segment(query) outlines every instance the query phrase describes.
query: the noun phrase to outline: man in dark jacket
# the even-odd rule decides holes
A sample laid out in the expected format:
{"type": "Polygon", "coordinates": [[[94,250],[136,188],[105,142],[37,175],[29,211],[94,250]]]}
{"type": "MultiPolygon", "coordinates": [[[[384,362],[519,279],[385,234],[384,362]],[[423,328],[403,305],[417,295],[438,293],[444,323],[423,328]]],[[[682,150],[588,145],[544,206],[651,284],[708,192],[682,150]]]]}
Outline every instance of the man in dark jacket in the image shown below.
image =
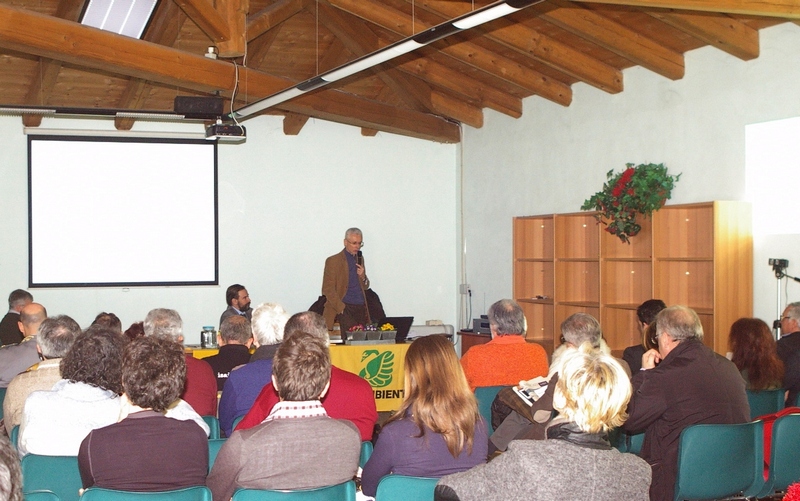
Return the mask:
{"type": "Polygon", "coordinates": [[[745,383],[734,364],[702,344],[703,330],[697,314],[685,306],[673,306],[660,312],[656,318],[658,349],[649,350],[642,356],[642,368],[632,381],[634,392],[628,407],[629,418],[624,427],[630,433],[646,432],[640,455],[652,466],[653,472],[650,494],[652,501],[672,501],[677,473],[677,462],[679,438],[682,430],[694,424],[735,424],[749,421],[749,407],[745,391],[745,383]]]}

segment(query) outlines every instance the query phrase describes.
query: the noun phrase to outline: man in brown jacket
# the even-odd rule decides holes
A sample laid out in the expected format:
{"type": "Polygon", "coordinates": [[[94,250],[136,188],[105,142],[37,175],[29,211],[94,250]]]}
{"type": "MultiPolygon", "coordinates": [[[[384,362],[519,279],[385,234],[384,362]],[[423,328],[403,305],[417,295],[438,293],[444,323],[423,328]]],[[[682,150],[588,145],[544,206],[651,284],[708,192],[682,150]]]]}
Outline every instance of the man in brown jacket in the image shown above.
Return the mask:
{"type": "Polygon", "coordinates": [[[360,251],[363,246],[363,236],[361,230],[357,228],[351,228],[346,231],[344,241],[344,250],[326,259],[322,287],[322,293],[326,299],[323,313],[328,329],[332,329],[334,323],[338,319],[343,341],[348,329],[355,325],[370,323],[371,321],[366,302],[365,292],[369,287],[369,280],[365,272],[364,261],[360,251]]]}

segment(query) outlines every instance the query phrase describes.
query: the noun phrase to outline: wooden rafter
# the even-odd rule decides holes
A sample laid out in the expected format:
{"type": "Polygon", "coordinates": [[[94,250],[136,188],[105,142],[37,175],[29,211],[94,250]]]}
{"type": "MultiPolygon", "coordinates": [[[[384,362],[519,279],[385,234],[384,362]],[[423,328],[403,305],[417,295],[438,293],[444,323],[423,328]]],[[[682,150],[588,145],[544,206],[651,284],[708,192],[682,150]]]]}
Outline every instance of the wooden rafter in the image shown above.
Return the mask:
{"type": "Polygon", "coordinates": [[[665,11],[659,10],[647,10],[648,14],[717,48],[743,60],[749,60],[759,57],[759,40],[757,31],[742,22],[728,16],[710,15],[706,13],[665,11]]]}
{"type": "Polygon", "coordinates": [[[684,59],[682,55],[669,49],[617,22],[589,9],[584,8],[568,0],[548,0],[546,7],[535,6],[530,8],[539,13],[539,17],[631,61],[666,77],[675,80],[683,78],[685,70],[684,59]]]}
{"type": "Polygon", "coordinates": [[[271,4],[255,14],[248,16],[246,28],[248,42],[253,40],[265,33],[274,27],[298,13],[304,8],[303,0],[280,0],[271,4]]]}
{"type": "Polygon", "coordinates": [[[709,12],[739,14],[756,16],[775,17],[790,19],[800,19],[800,0],[582,0],[588,3],[598,3],[624,5],[639,7],[687,10],[709,12]]]}
{"type": "MultiPolygon", "coordinates": [[[[620,93],[623,88],[621,71],[620,71],[528,27],[508,19],[494,21],[485,31],[487,39],[493,40],[582,81],[610,93],[620,93]]],[[[472,8],[471,4],[439,0],[421,0],[420,5],[440,17],[441,21],[468,13],[472,8]]]]}
{"type": "MultiPolygon", "coordinates": [[[[505,80],[555,102],[567,106],[571,102],[572,94],[570,87],[554,80],[530,68],[521,65],[507,58],[464,40],[455,35],[444,41],[434,43],[433,47],[447,55],[497,77],[505,80]]],[[[417,20],[415,29],[403,13],[375,0],[329,0],[332,5],[404,37],[410,36],[421,30],[431,27],[434,23],[427,23],[417,20]]]]}
{"type": "MultiPolygon", "coordinates": [[[[201,92],[221,91],[229,97],[234,86],[235,76],[233,65],[225,62],[90,28],[44,15],[0,5],[0,47],[34,55],[56,59],[85,67],[98,68],[115,73],[181,87],[201,92]]],[[[460,140],[460,131],[457,125],[438,117],[409,110],[404,110],[337,91],[329,90],[307,94],[281,105],[279,109],[342,123],[371,128],[443,142],[456,142],[460,140]]],[[[247,68],[240,68],[240,79],[248,82],[247,89],[241,90],[251,99],[260,99],[290,86],[293,82],[247,68]]]]}

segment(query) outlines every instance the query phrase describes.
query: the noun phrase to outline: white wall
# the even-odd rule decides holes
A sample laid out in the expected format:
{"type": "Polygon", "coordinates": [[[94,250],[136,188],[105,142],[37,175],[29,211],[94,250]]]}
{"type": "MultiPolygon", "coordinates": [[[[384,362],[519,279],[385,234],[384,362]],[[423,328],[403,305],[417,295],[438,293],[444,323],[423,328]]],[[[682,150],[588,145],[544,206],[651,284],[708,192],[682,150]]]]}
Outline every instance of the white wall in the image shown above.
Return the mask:
{"type": "MultiPolygon", "coordinates": [[[[311,119],[297,137],[283,135],[281,118],[266,116],[247,121],[248,141],[240,145],[219,146],[219,287],[201,287],[32,289],[35,300],[47,306],[49,314],[68,313],[85,328],[100,310],[117,312],[126,327],[155,307],[174,307],[183,317],[187,343],[198,343],[202,325],[216,325],[225,306],[224,291],[228,284],[240,282],[247,287],[254,304],[267,301],[280,303],[293,312],[307,309],[320,293],[324,258],[341,250],[345,228],[358,225],[364,232],[364,254],[373,289],[380,295],[388,315],[414,315],[418,324],[433,318],[455,325],[457,316],[458,244],[456,212],[457,182],[456,147],[382,133],[375,137],[361,137],[360,129],[311,119]]],[[[27,143],[19,117],[0,117],[0,234],[4,235],[0,253],[0,302],[13,289],[26,288],[28,273],[27,143]]],[[[41,127],[110,129],[109,122],[77,120],[46,119],[41,127]]],[[[137,123],[135,129],[201,131],[198,125],[180,127],[174,125],[137,123]]],[[[170,225],[170,214],[164,214],[164,225],[170,225]]]]}
{"type": "MultiPolygon", "coordinates": [[[[625,91],[614,96],[585,85],[575,85],[572,106],[565,108],[536,97],[525,99],[523,117],[518,120],[487,110],[483,129],[465,129],[463,160],[464,235],[468,249],[466,256],[468,278],[474,293],[473,306],[479,311],[496,299],[512,295],[512,216],[579,211],[582,202],[602,187],[607,170],[621,170],[626,163],[665,163],[672,173],[683,173],[669,204],[719,200],[744,200],[744,129],[747,124],[800,115],[797,83],[800,79],[800,26],[785,24],[760,31],[761,54],[757,60],[745,62],[709,47],[686,53],[686,77],[674,82],[637,66],[624,72],[625,91]]],[[[769,321],[775,318],[776,281],[766,260],[770,257],[790,259],[789,274],[800,275],[800,235],[761,237],[754,244],[754,314],[769,321]]],[[[800,284],[788,284],[788,300],[800,300],[800,284]]],[[[792,208],[774,217],[797,217],[792,208]]],[[[776,189],[786,189],[777,182],[776,189]]]]}

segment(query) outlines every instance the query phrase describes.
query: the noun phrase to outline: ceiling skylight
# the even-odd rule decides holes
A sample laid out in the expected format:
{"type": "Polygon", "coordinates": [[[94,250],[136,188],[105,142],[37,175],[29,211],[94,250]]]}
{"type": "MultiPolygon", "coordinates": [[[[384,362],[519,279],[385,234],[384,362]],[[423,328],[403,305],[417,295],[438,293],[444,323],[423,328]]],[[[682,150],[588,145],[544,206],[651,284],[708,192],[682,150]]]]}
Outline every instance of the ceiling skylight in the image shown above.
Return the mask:
{"type": "Polygon", "coordinates": [[[135,38],[140,39],[158,0],[90,0],[81,20],[81,24],[101,29],[115,33],[135,38]]]}

